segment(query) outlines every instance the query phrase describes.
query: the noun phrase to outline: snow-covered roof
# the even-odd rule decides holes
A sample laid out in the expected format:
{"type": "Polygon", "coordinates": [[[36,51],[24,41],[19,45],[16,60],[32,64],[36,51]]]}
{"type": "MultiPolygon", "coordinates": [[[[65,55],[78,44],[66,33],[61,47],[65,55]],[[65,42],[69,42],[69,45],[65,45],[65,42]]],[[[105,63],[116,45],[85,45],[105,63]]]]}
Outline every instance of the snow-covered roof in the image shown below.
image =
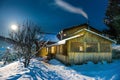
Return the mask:
{"type": "Polygon", "coordinates": [[[90,30],[87,29],[83,29],[91,33],[101,37],[110,41],[114,43],[116,43],[116,41],[111,39],[108,37],[102,35],[94,32],[90,30]]]}
{"type": "Polygon", "coordinates": [[[82,29],[78,31],[73,34],[76,34],[84,30],[85,30],[91,33],[101,37],[110,41],[114,43],[116,43],[116,41],[111,39],[110,38],[97,33],[92,31],[88,29],[82,29]]]}
{"type": "MultiPolygon", "coordinates": [[[[108,40],[114,43],[115,43],[117,42],[105,36],[99,34],[88,29],[82,29],[78,31],[73,34],[76,34],[84,30],[96,35],[108,40]]],[[[62,40],[57,42],[57,43],[49,45],[48,46],[48,47],[52,46],[57,45],[65,44],[67,40],[68,40],[78,37],[82,36],[84,34],[78,34],[80,35],[76,35],[62,40]]]]}
{"type": "Polygon", "coordinates": [[[52,46],[57,45],[65,44],[67,40],[68,40],[82,36],[84,34],[78,34],[80,35],[76,35],[65,39],[61,40],[54,44],[50,45],[48,45],[48,47],[52,46]]]}

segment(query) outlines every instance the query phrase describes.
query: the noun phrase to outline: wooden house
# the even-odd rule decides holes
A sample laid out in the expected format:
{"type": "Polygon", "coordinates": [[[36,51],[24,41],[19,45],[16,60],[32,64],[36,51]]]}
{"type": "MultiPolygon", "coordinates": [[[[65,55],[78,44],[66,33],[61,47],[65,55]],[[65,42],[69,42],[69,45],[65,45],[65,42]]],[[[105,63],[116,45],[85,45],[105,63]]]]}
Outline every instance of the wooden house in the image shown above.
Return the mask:
{"type": "Polygon", "coordinates": [[[86,63],[88,61],[94,61],[92,62],[96,63],[100,61],[104,61],[111,62],[112,58],[112,51],[111,44],[115,42],[115,41],[107,37],[103,36],[101,32],[93,28],[86,24],[82,24],[84,25],[75,26],[67,29],[65,29],[59,32],[59,34],[57,35],[60,40],[59,42],[58,40],[58,42],[54,44],[48,45],[48,53],[56,54],[55,55],[55,57],[61,61],[66,64],[79,64],[86,63]]]}
{"type": "Polygon", "coordinates": [[[96,63],[100,61],[104,61],[111,62],[112,58],[112,51],[111,44],[115,42],[114,40],[110,39],[107,37],[103,36],[101,32],[91,27],[87,24],[83,24],[83,25],[76,26],[69,28],[63,30],[59,32],[59,34],[57,35],[60,40],[59,42],[58,40],[58,42],[47,46],[48,51],[48,55],[49,53],[54,54],[55,54],[55,58],[61,61],[66,64],[79,64],[86,63],[88,61],[94,61],[92,62],[96,63]]]}

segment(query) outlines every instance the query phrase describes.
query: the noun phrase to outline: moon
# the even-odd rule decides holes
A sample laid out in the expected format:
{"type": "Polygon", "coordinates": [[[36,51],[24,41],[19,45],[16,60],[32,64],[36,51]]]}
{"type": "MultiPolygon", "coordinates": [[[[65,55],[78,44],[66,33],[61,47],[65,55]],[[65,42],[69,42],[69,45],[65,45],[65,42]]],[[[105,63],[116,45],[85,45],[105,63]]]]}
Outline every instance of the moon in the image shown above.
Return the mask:
{"type": "Polygon", "coordinates": [[[14,24],[12,26],[11,24],[11,29],[15,31],[18,29],[18,26],[14,24]]]}

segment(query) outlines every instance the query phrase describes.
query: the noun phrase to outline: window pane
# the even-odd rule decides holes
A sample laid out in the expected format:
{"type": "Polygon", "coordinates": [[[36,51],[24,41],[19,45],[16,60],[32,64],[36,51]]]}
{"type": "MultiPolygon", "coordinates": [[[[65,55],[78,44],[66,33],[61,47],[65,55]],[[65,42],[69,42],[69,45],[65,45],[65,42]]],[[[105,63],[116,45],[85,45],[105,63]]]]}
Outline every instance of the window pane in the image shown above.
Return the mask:
{"type": "Polygon", "coordinates": [[[110,44],[104,43],[100,43],[100,52],[110,52],[110,44]]]}
{"type": "Polygon", "coordinates": [[[51,53],[55,53],[55,47],[52,46],[51,49],[51,53]]]}
{"type": "Polygon", "coordinates": [[[86,52],[98,52],[98,44],[96,43],[86,43],[86,52]]]}
{"type": "Polygon", "coordinates": [[[83,52],[84,50],[84,44],[79,42],[72,42],[71,45],[71,51],[74,52],[83,52]]]}

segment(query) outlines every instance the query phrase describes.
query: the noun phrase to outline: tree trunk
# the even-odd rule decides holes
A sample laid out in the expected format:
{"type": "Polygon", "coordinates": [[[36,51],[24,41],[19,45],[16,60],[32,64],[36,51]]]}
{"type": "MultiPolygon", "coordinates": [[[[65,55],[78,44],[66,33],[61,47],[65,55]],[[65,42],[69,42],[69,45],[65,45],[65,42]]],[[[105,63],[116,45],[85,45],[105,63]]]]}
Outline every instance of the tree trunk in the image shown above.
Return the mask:
{"type": "Polygon", "coordinates": [[[31,59],[25,59],[24,64],[24,66],[25,68],[29,66],[30,60],[31,59]]]}

